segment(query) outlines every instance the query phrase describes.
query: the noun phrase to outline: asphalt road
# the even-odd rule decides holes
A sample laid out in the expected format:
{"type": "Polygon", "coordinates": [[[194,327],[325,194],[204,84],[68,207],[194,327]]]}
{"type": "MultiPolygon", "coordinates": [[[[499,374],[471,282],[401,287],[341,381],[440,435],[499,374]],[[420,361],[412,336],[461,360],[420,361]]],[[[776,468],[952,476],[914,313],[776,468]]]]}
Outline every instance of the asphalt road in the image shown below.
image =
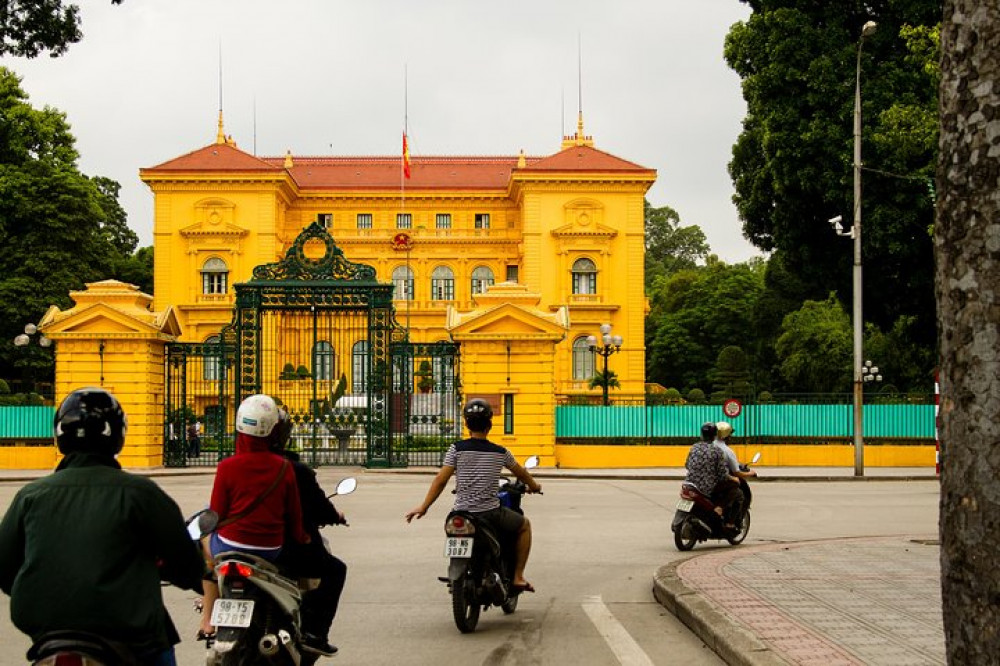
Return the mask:
{"type": "MultiPolygon", "coordinates": [[[[652,597],[652,577],[658,567],[682,556],[675,550],[669,528],[678,487],[677,481],[560,478],[543,480],[545,495],[525,497],[524,508],[534,525],[535,543],[526,574],[539,592],[523,596],[517,613],[505,617],[496,608],[482,615],[477,633],[462,636],[453,624],[447,588],[436,577],[445,573],[442,524],[451,498],[445,493],[424,519],[407,526],[402,516],[423,498],[431,476],[325,468],[320,471],[320,482],[331,491],[338,479],[351,473],[360,479],[357,493],[340,499],[337,506],[346,513],[351,526],[325,529],[333,549],[350,567],[346,589],[331,639],[342,651],[330,664],[474,664],[617,665],[719,664],[723,663],[652,597]]],[[[852,536],[906,534],[937,536],[937,481],[859,482],[776,482],[756,484],[749,544],[852,536]]],[[[199,619],[191,609],[192,594],[166,587],[163,597],[185,641],[178,648],[178,662],[185,665],[203,663],[203,653],[192,639],[199,619]]],[[[158,482],[189,515],[207,503],[212,476],[157,478],[158,482]]],[[[21,664],[29,641],[10,624],[6,603],[0,603],[0,666],[21,664]]],[[[0,482],[0,509],[5,510],[20,483],[0,482]]],[[[697,546],[695,553],[728,546],[697,546]]]]}

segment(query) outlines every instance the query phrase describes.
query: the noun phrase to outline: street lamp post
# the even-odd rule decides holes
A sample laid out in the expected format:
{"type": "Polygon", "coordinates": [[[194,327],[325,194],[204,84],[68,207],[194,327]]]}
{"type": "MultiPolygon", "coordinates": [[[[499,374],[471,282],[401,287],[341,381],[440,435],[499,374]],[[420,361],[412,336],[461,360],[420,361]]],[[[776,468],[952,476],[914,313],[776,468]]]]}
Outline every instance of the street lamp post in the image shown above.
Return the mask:
{"type": "Polygon", "coordinates": [[[598,344],[598,339],[592,335],[587,338],[588,345],[590,351],[603,357],[603,402],[604,406],[609,406],[609,391],[608,360],[609,356],[619,351],[623,343],[623,338],[619,335],[611,335],[612,325],[603,323],[600,327],[601,337],[601,345],[598,344]]]}
{"type": "MultiPolygon", "coordinates": [[[[27,347],[34,339],[41,348],[47,348],[51,346],[52,340],[47,337],[43,334],[40,334],[36,325],[32,323],[25,324],[23,333],[16,336],[13,340],[14,345],[22,348],[27,347]],[[40,335],[37,339],[33,338],[36,334],[40,335]]],[[[32,379],[32,391],[35,387],[33,377],[32,379]]]]}
{"type": "Polygon", "coordinates": [[[853,135],[854,142],[853,179],[854,220],[853,227],[853,339],[854,383],[854,426],[855,476],[864,476],[863,403],[863,373],[862,369],[863,347],[862,269],[861,160],[861,55],[864,38],[874,32],[877,26],[875,22],[869,21],[863,25],[858,41],[856,65],[856,76],[853,135]]]}
{"type": "Polygon", "coordinates": [[[842,227],[842,216],[837,216],[829,220],[836,233],[841,236],[850,237],[853,241],[853,414],[854,419],[853,438],[855,457],[855,476],[864,476],[863,405],[863,387],[865,380],[865,374],[863,368],[863,343],[862,254],[861,175],[861,147],[862,143],[861,128],[861,55],[864,38],[870,35],[876,30],[877,24],[873,21],[868,21],[863,26],[858,41],[856,65],[856,79],[853,122],[853,226],[846,233],[842,227]]]}

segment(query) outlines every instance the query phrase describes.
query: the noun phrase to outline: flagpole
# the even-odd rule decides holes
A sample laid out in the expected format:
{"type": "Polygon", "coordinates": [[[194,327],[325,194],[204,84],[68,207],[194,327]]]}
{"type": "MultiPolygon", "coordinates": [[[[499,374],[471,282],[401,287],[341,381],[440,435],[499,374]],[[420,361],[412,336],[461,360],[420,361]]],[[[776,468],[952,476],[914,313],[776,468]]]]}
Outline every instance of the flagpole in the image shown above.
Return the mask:
{"type": "MultiPolygon", "coordinates": [[[[401,214],[405,215],[405,181],[407,173],[409,159],[407,138],[408,126],[408,75],[407,66],[404,62],[404,117],[403,140],[403,153],[401,163],[401,214]]],[[[406,295],[406,334],[407,342],[410,342],[410,312],[411,302],[414,296],[412,286],[413,282],[410,261],[410,248],[412,243],[407,243],[406,252],[406,281],[405,285],[406,295]]]]}

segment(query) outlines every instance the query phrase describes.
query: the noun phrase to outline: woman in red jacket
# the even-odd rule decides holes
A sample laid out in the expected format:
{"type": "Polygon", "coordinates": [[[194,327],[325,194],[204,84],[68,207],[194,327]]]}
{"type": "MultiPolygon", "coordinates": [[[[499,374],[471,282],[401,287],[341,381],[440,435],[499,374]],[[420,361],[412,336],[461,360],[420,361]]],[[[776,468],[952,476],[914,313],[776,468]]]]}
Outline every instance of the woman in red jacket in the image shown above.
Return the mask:
{"type": "MultiPolygon", "coordinates": [[[[209,507],[219,515],[219,526],[207,542],[211,559],[225,551],[242,551],[273,561],[281,552],[286,532],[298,543],[309,543],[309,538],[303,527],[300,499],[293,467],[286,459],[270,450],[278,418],[278,407],[273,399],[265,395],[253,395],[244,400],[237,411],[235,455],[223,460],[218,466],[209,507]]],[[[211,618],[213,605],[218,596],[217,582],[206,582],[201,627],[198,633],[198,639],[211,638],[214,634],[211,618]]]]}

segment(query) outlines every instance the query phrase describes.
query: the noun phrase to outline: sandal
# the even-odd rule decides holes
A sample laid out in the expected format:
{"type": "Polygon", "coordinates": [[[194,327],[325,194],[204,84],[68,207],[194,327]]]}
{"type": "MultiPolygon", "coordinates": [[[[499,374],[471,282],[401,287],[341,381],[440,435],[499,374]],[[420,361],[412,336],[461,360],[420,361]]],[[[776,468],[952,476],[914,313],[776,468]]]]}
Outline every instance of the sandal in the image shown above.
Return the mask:
{"type": "Polygon", "coordinates": [[[530,582],[527,582],[522,585],[518,585],[516,584],[512,585],[512,590],[516,593],[530,592],[533,593],[536,591],[530,582]]]}
{"type": "Polygon", "coordinates": [[[206,632],[200,629],[196,633],[196,641],[204,641],[210,646],[215,639],[216,635],[216,631],[206,632]]]}

